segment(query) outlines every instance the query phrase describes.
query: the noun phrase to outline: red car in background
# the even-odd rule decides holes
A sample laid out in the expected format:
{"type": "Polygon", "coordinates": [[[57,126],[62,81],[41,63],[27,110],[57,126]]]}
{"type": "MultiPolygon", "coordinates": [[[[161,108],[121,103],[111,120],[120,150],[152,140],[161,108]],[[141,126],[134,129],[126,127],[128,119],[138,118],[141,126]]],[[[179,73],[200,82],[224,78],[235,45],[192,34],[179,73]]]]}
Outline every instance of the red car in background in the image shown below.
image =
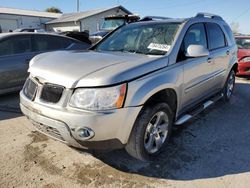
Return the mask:
{"type": "Polygon", "coordinates": [[[250,77],[250,36],[235,36],[235,39],[238,46],[238,71],[237,75],[249,75],[250,77]]]}

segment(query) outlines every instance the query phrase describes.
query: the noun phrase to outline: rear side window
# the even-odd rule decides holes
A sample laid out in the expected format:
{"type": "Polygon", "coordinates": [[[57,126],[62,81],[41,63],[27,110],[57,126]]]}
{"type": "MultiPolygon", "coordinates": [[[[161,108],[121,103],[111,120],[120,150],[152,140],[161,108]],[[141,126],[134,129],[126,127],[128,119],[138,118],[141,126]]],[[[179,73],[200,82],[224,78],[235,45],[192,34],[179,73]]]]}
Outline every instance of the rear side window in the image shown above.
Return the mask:
{"type": "Polygon", "coordinates": [[[212,23],[207,23],[206,25],[208,37],[209,43],[209,50],[214,50],[220,48],[227,46],[226,45],[225,37],[223,32],[219,25],[212,23]]]}
{"type": "Polygon", "coordinates": [[[226,32],[229,37],[230,41],[231,44],[235,44],[235,39],[233,33],[231,29],[228,25],[225,25],[223,26],[226,32]]]}
{"type": "Polygon", "coordinates": [[[62,45],[64,49],[65,47],[65,49],[69,47],[74,43],[77,43],[72,40],[65,38],[61,38],[62,40],[62,45]]]}
{"type": "Polygon", "coordinates": [[[28,35],[22,35],[18,36],[14,36],[0,42],[0,56],[6,55],[10,55],[26,53],[31,52],[31,37],[28,35]]]}
{"type": "Polygon", "coordinates": [[[201,45],[207,48],[207,44],[206,35],[204,24],[200,23],[199,23],[191,26],[186,33],[181,46],[180,51],[179,49],[178,60],[176,61],[182,61],[186,59],[187,59],[185,55],[188,47],[190,45],[201,45]]]}
{"type": "Polygon", "coordinates": [[[64,41],[65,39],[61,37],[45,35],[35,35],[34,38],[34,50],[37,51],[45,51],[56,50],[66,48],[63,46],[67,46],[68,44],[69,43],[64,44],[64,41]]]}

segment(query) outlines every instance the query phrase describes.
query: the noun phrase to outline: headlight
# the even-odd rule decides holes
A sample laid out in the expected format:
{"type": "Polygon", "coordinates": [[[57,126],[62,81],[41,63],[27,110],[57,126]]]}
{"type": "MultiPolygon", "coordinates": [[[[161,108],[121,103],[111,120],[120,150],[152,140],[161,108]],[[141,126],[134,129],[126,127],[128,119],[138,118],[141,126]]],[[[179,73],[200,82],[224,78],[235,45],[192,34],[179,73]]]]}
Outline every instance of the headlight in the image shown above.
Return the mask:
{"type": "Polygon", "coordinates": [[[127,84],[123,84],[121,85],[112,87],[104,88],[82,88],[76,89],[71,98],[69,103],[71,107],[74,107],[89,110],[103,110],[121,108],[123,105],[125,98],[126,91],[127,87],[127,84]]]}
{"type": "Polygon", "coordinates": [[[242,58],[239,62],[244,62],[242,63],[249,62],[250,62],[250,57],[246,57],[242,58]]]}

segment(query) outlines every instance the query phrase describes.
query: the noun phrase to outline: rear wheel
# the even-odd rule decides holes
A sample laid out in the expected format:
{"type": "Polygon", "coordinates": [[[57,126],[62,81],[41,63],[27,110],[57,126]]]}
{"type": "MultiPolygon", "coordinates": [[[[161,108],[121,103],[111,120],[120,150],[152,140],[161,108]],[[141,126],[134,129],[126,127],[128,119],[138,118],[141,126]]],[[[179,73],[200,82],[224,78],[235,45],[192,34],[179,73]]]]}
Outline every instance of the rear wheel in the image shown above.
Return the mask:
{"type": "Polygon", "coordinates": [[[225,101],[229,101],[234,91],[235,83],[235,71],[233,70],[231,70],[228,77],[225,85],[223,89],[223,96],[225,101]]]}
{"type": "Polygon", "coordinates": [[[141,160],[151,160],[163,149],[167,142],[169,138],[173,121],[173,113],[168,104],[164,103],[159,103],[152,106],[147,106],[142,110],[137,119],[135,123],[128,142],[126,146],[127,152],[134,157],[141,160]]]}

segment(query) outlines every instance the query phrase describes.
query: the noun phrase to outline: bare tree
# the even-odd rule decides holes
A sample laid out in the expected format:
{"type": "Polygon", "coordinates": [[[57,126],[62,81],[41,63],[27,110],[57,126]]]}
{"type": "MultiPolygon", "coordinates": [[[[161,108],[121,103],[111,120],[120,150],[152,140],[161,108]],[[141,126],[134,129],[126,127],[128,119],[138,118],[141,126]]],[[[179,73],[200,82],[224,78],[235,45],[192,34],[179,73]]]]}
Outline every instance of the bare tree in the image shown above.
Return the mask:
{"type": "Polygon", "coordinates": [[[237,22],[231,22],[231,24],[230,25],[233,32],[234,33],[239,33],[239,23],[237,22]]]}
{"type": "Polygon", "coordinates": [[[56,13],[62,13],[62,12],[59,8],[53,7],[49,7],[51,8],[47,8],[45,11],[47,12],[56,13]]]}

